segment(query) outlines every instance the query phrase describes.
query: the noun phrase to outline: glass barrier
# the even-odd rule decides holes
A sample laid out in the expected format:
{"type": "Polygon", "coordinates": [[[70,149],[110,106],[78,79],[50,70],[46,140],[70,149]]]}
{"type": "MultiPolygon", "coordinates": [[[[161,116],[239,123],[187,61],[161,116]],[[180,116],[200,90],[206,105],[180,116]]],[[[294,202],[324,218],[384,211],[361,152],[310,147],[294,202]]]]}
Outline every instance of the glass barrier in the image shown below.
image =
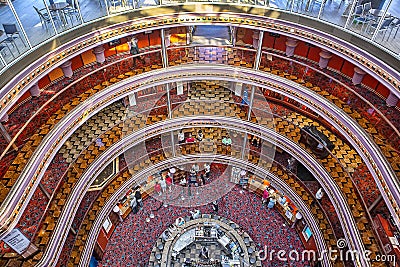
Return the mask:
{"type": "MultiPolygon", "coordinates": [[[[177,3],[176,1],[142,0],[47,0],[38,2],[30,1],[12,1],[7,0],[6,5],[0,5],[0,22],[6,24],[15,24],[17,30],[20,34],[9,40],[6,47],[0,46],[0,51],[6,62],[10,63],[20,54],[28,49],[30,44],[34,47],[54,36],[60,34],[64,31],[102,17],[115,15],[143,7],[152,6],[161,4],[165,5],[177,3]],[[17,15],[20,21],[16,20],[13,13],[17,15]]],[[[314,18],[343,27],[363,36],[397,54],[400,52],[398,30],[400,26],[399,19],[400,14],[398,0],[384,1],[380,4],[364,1],[359,5],[357,1],[331,0],[267,0],[263,1],[249,0],[234,1],[228,0],[222,3],[239,3],[269,7],[273,9],[281,9],[291,13],[296,13],[314,18]]],[[[193,58],[194,62],[201,62],[202,58],[193,58]]],[[[0,43],[5,38],[1,38],[0,43]]]]}
{"type": "Polygon", "coordinates": [[[101,17],[107,16],[107,8],[106,3],[102,0],[78,0],[78,6],[84,22],[88,22],[92,20],[97,19],[101,17]]]}
{"type": "Polygon", "coordinates": [[[344,0],[324,0],[324,4],[321,12],[320,19],[334,24],[343,27],[345,26],[347,19],[349,15],[349,9],[351,6],[350,2],[352,1],[348,2],[344,0]]]}
{"type": "Polygon", "coordinates": [[[391,51],[400,54],[400,45],[399,47],[400,39],[400,35],[398,35],[398,31],[400,27],[400,2],[397,0],[393,0],[389,6],[386,12],[383,20],[380,26],[372,25],[377,23],[376,22],[371,25],[373,30],[374,26],[382,37],[382,43],[380,37],[376,37],[375,41],[380,43],[391,51]]]}
{"type": "MultiPolygon", "coordinates": [[[[8,5],[0,5],[0,25],[1,23],[0,32],[0,52],[3,58],[6,63],[10,63],[22,53],[30,48],[25,37],[15,16],[14,16],[12,8],[8,5]]],[[[30,16],[26,16],[28,20],[30,16]]]]}

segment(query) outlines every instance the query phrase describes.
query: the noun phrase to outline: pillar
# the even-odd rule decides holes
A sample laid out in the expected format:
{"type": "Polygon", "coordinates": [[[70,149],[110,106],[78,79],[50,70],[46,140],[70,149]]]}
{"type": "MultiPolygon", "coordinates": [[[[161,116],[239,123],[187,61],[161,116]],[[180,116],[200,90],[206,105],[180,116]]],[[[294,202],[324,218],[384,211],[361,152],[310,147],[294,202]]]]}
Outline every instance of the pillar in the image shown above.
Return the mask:
{"type": "Polygon", "coordinates": [[[295,48],[297,47],[298,43],[299,42],[295,39],[290,37],[288,37],[286,43],[286,56],[290,57],[294,55],[295,48]]]}
{"type": "Polygon", "coordinates": [[[40,89],[38,85],[38,83],[35,83],[29,90],[29,91],[31,95],[31,96],[36,97],[38,97],[40,94],[40,89]]]}
{"type": "Polygon", "coordinates": [[[72,69],[71,65],[72,67],[72,63],[71,61],[67,61],[61,65],[60,64],[60,68],[61,68],[63,72],[65,77],[72,77],[73,73],[72,69]]]}
{"type": "Polygon", "coordinates": [[[352,78],[352,82],[354,85],[361,84],[362,81],[366,73],[367,72],[365,72],[361,69],[357,67],[354,67],[354,74],[352,78]]]}
{"type": "Polygon", "coordinates": [[[397,105],[399,100],[399,99],[396,95],[391,92],[390,93],[388,97],[387,96],[386,102],[387,106],[392,107],[397,105]]]}
{"type": "Polygon", "coordinates": [[[259,31],[255,30],[254,29],[252,37],[253,39],[253,46],[256,50],[258,48],[259,42],[259,35],[260,37],[259,31]]]}
{"type": "Polygon", "coordinates": [[[322,49],[320,53],[319,52],[320,57],[319,62],[319,67],[322,69],[326,68],[329,62],[329,61],[332,57],[333,56],[332,53],[326,50],[322,49]]]}
{"type": "Polygon", "coordinates": [[[135,93],[130,94],[128,96],[129,102],[129,106],[135,106],[136,104],[136,100],[135,93]]]}
{"type": "Polygon", "coordinates": [[[93,49],[93,52],[96,58],[96,62],[99,63],[104,63],[105,61],[105,53],[104,55],[105,48],[101,45],[102,46],[98,46],[93,49]]]}

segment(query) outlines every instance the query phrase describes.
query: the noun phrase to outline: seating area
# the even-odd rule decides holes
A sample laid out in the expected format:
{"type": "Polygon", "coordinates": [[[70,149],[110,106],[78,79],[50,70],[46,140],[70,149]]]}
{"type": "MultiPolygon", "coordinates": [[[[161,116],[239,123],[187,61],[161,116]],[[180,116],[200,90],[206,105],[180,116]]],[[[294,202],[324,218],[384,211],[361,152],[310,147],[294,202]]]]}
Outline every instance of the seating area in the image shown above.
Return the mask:
{"type": "Polygon", "coordinates": [[[399,27],[399,20],[398,13],[394,16],[389,13],[384,13],[381,9],[373,8],[371,2],[365,2],[364,0],[364,4],[356,5],[351,16],[352,20],[352,26],[362,34],[368,36],[370,36],[375,33],[383,37],[380,41],[384,41],[387,33],[387,41],[391,38],[395,39],[397,35],[397,31],[399,27]],[[392,35],[393,29],[395,32],[393,36],[392,35]]]}

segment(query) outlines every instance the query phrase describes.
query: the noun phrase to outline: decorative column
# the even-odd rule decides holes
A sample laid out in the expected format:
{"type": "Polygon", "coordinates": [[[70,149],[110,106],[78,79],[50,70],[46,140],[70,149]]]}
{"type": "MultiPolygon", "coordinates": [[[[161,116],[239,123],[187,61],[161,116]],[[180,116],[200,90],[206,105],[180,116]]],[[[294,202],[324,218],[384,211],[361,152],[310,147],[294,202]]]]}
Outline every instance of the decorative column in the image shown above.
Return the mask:
{"type": "Polygon", "coordinates": [[[352,83],[355,85],[361,84],[362,81],[366,73],[367,72],[365,72],[361,69],[357,67],[354,67],[354,74],[352,78],[352,83]]]}
{"type": "Polygon", "coordinates": [[[260,35],[258,30],[254,30],[253,33],[252,37],[253,39],[253,48],[257,49],[259,44],[259,37],[260,35]]]}
{"type": "Polygon", "coordinates": [[[127,96],[122,98],[122,103],[125,108],[129,106],[129,97],[127,96]]]}
{"type": "Polygon", "coordinates": [[[135,93],[130,94],[128,96],[129,102],[129,106],[135,106],[136,104],[136,98],[135,93]]]}
{"type": "Polygon", "coordinates": [[[73,73],[72,69],[71,65],[72,67],[72,61],[67,61],[61,65],[60,66],[60,67],[62,70],[64,74],[64,76],[69,78],[72,77],[73,73]]]}
{"type": "Polygon", "coordinates": [[[319,52],[320,57],[319,62],[319,67],[322,69],[326,68],[328,64],[330,59],[332,58],[333,54],[329,51],[322,49],[320,53],[319,52]]]}
{"type": "Polygon", "coordinates": [[[399,100],[399,99],[396,95],[391,92],[390,93],[388,97],[387,96],[386,102],[387,106],[392,107],[397,105],[399,100]]]}
{"type": "Polygon", "coordinates": [[[105,53],[104,55],[105,47],[104,49],[103,45],[102,45],[95,47],[93,50],[93,52],[96,58],[96,62],[99,63],[104,63],[105,61],[105,53]]]}
{"type": "Polygon", "coordinates": [[[235,45],[239,45],[242,46],[246,44],[244,42],[243,39],[245,36],[245,29],[243,28],[237,28],[236,33],[236,41],[235,45]]]}
{"type": "Polygon", "coordinates": [[[38,85],[38,83],[35,83],[29,90],[29,91],[31,95],[31,96],[36,97],[38,97],[40,94],[40,89],[38,85]]]}
{"type": "Polygon", "coordinates": [[[295,39],[290,37],[288,37],[286,43],[286,56],[290,57],[294,55],[295,48],[297,47],[298,43],[299,42],[295,39]]]}

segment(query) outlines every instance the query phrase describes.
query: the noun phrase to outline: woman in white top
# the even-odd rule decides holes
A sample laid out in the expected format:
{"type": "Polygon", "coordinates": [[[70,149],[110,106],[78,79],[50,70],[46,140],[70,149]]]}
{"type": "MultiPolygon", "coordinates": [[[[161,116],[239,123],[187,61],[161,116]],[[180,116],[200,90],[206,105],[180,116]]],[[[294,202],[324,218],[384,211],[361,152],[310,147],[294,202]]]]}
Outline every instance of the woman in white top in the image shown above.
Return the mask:
{"type": "Polygon", "coordinates": [[[185,139],[184,132],[183,134],[182,129],[178,134],[178,142],[179,144],[184,143],[185,139]]]}
{"type": "Polygon", "coordinates": [[[165,192],[167,187],[166,181],[163,177],[159,182],[160,186],[161,186],[162,192],[165,192]]]}
{"type": "Polygon", "coordinates": [[[322,188],[320,188],[316,193],[315,197],[316,197],[317,200],[321,200],[324,194],[322,190],[322,188]]]}

